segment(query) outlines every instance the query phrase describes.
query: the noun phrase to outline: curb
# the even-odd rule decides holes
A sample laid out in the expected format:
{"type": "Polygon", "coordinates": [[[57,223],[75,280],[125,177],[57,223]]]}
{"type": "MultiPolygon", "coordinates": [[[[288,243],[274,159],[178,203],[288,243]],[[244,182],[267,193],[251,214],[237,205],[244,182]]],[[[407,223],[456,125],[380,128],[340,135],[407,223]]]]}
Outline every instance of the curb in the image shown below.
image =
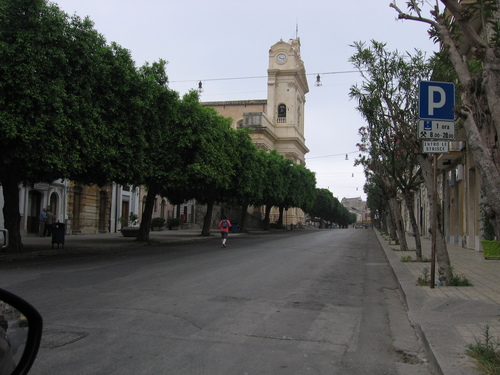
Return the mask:
{"type": "Polygon", "coordinates": [[[393,256],[393,250],[388,246],[390,246],[382,237],[378,230],[375,230],[376,235],[390,265],[394,276],[397,282],[398,288],[402,294],[403,300],[407,310],[407,315],[410,322],[414,327],[417,334],[423,345],[430,365],[435,372],[440,375],[444,375],[442,368],[422,327],[415,319],[412,312],[416,308],[415,304],[419,304],[422,305],[425,298],[425,294],[417,290],[411,292],[419,295],[416,296],[420,301],[409,300],[407,292],[407,283],[416,282],[411,275],[409,276],[407,271],[402,263],[393,256]]]}

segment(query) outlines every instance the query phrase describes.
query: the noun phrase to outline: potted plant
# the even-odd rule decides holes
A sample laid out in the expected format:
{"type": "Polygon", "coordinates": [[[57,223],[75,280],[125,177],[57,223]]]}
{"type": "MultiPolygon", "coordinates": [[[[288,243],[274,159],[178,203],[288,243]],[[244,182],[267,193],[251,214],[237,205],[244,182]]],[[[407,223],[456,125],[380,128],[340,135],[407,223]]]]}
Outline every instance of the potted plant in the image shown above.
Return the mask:
{"type": "Polygon", "coordinates": [[[500,241],[495,240],[494,228],[484,208],[484,203],[481,203],[481,217],[483,233],[483,240],[481,240],[481,244],[483,249],[484,257],[486,259],[500,259],[500,241]]]}
{"type": "Polygon", "coordinates": [[[126,217],[122,217],[118,220],[120,220],[121,228],[120,230],[123,236],[128,237],[137,237],[139,233],[139,227],[135,225],[139,224],[138,223],[138,215],[131,212],[128,218],[126,217]]]}
{"type": "Polygon", "coordinates": [[[165,219],[160,217],[155,217],[157,218],[153,218],[152,221],[151,225],[153,230],[161,231],[164,226],[166,220],[165,219]]]}
{"type": "Polygon", "coordinates": [[[180,218],[171,218],[169,222],[169,229],[172,230],[178,230],[181,224],[182,223],[180,218]]]}

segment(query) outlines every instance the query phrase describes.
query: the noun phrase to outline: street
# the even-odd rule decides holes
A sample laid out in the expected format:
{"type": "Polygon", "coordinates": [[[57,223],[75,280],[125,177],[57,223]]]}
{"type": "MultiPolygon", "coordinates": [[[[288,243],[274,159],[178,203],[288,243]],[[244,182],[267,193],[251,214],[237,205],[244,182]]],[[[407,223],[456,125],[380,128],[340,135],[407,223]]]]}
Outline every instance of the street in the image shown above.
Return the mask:
{"type": "Polygon", "coordinates": [[[71,255],[12,262],[0,265],[0,280],[2,287],[23,297],[35,306],[44,318],[44,334],[40,351],[30,374],[355,374],[430,374],[417,337],[409,322],[391,269],[373,231],[369,229],[335,229],[327,230],[291,231],[261,235],[229,236],[227,248],[222,248],[218,236],[202,241],[151,247],[140,251],[126,250],[104,255],[81,256],[71,255]]]}

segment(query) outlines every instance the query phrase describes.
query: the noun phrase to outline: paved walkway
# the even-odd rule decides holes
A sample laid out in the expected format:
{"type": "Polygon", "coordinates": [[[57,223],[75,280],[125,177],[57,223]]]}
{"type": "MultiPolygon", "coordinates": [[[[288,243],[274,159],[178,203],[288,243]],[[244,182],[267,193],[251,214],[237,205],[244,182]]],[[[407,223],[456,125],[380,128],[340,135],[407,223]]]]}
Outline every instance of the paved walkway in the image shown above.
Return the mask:
{"type": "MultiPolygon", "coordinates": [[[[427,349],[430,361],[438,373],[446,375],[477,375],[473,362],[464,353],[467,345],[483,339],[485,325],[490,325],[490,332],[496,340],[500,340],[500,260],[485,260],[482,253],[448,244],[448,250],[455,275],[464,275],[474,285],[467,287],[452,287],[438,286],[434,288],[418,286],[416,282],[419,277],[423,277],[425,268],[430,269],[430,263],[401,262],[401,256],[415,256],[415,252],[400,252],[398,246],[387,241],[380,233],[376,232],[398,281],[408,307],[409,316],[427,349]]],[[[87,253],[92,254],[145,246],[135,242],[135,238],[123,237],[120,232],[91,235],[70,235],[65,237],[64,249],[52,249],[51,238],[42,238],[33,236],[23,237],[24,253],[14,256],[10,254],[0,253],[0,262],[23,258],[28,258],[65,253],[87,253]]],[[[200,229],[171,231],[167,230],[149,233],[151,241],[166,244],[181,241],[219,241],[218,231],[213,231],[211,237],[202,237],[200,229]]],[[[429,239],[422,237],[423,255],[430,258],[431,243],[429,239]]],[[[414,237],[407,236],[409,247],[415,250],[414,237]]]]}
{"type": "MultiPolygon", "coordinates": [[[[483,339],[484,329],[487,324],[490,328],[490,333],[496,340],[500,340],[500,260],[485,260],[483,253],[448,244],[447,248],[454,274],[464,276],[474,285],[467,287],[438,286],[434,288],[418,286],[416,282],[419,277],[424,277],[424,268],[431,268],[430,263],[401,262],[401,257],[408,256],[415,258],[415,252],[401,252],[398,245],[391,244],[378,233],[379,240],[385,251],[403,292],[408,306],[410,317],[428,350],[430,360],[441,374],[460,375],[479,374],[470,358],[464,354],[467,345],[483,339]]],[[[430,259],[431,253],[431,241],[427,238],[422,238],[422,247],[423,255],[430,259]]],[[[413,237],[407,236],[409,249],[416,249],[413,237]]]]}

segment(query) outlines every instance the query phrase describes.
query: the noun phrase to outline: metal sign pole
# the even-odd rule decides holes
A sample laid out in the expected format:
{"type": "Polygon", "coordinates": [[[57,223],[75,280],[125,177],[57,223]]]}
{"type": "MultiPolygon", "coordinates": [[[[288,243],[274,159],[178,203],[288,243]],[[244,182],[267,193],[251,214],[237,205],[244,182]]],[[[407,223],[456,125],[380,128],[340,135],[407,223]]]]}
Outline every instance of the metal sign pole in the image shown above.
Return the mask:
{"type": "Polygon", "coordinates": [[[442,142],[429,142],[429,140],[436,141],[448,141],[455,138],[455,125],[454,121],[455,117],[454,111],[455,103],[455,87],[453,83],[447,82],[419,81],[419,120],[417,130],[419,139],[428,140],[423,142],[423,153],[434,153],[434,168],[432,200],[432,216],[431,220],[432,232],[431,267],[431,283],[430,287],[434,289],[435,283],[436,245],[437,237],[438,223],[437,212],[437,175],[438,171],[437,164],[438,158],[437,153],[448,153],[449,147],[442,142]]]}
{"type": "Polygon", "coordinates": [[[433,202],[432,203],[433,207],[432,212],[432,233],[431,256],[431,273],[430,288],[434,288],[435,284],[436,253],[437,227],[437,173],[438,169],[437,166],[438,158],[437,154],[434,154],[433,179],[433,191],[432,198],[433,202]]]}

